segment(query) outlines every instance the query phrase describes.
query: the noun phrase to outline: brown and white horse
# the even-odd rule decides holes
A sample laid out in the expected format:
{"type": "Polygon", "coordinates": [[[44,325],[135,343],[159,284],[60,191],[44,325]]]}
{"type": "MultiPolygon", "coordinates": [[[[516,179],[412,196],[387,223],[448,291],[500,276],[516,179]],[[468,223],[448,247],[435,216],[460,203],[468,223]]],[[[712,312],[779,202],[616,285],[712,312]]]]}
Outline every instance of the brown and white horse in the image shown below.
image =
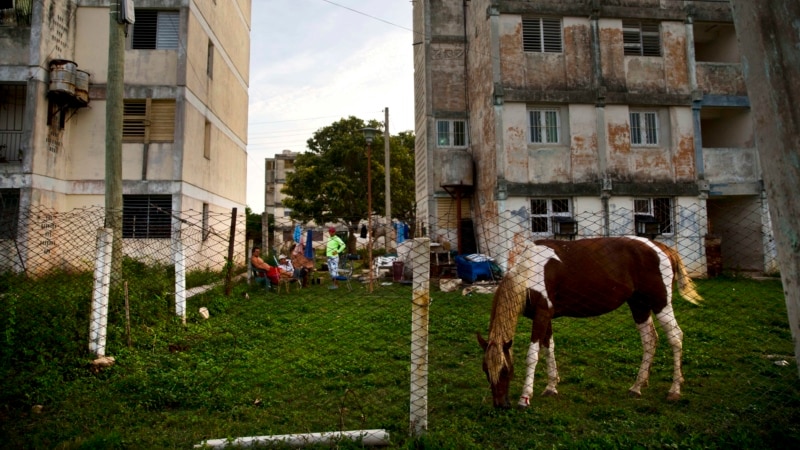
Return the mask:
{"type": "Polygon", "coordinates": [[[681,367],[683,334],[675,318],[672,303],[673,280],[677,282],[679,294],[696,305],[701,300],[677,252],[663,244],[639,237],[608,237],[572,241],[554,240],[537,240],[533,245],[527,244],[525,253],[501,281],[494,295],[487,341],[478,334],[478,340],[484,351],[483,369],[491,385],[494,407],[509,407],[508,392],[513,373],[512,344],[520,312],[533,321],[527,360],[527,370],[522,393],[518,403],[521,408],[529,406],[533,388],[535,369],[542,351],[546,356],[548,371],[548,383],[542,395],[556,395],[559,378],[555,359],[551,320],[558,317],[592,317],[611,312],[627,302],[640,334],[644,352],[636,381],[629,390],[631,395],[640,396],[642,387],[647,385],[658,338],[652,317],[657,319],[665,333],[673,352],[673,381],[667,398],[674,401],[680,398],[683,379],[681,367]]]}

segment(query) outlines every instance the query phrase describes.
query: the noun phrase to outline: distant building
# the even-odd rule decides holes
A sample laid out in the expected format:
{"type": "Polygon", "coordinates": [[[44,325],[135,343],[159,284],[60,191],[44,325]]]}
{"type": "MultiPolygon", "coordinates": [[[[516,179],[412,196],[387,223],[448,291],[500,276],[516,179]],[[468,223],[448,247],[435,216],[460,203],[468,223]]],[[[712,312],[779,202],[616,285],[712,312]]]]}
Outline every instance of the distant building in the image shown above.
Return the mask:
{"type": "Polygon", "coordinates": [[[293,236],[293,230],[295,223],[291,217],[291,210],[283,205],[283,201],[287,196],[281,192],[286,182],[286,175],[294,171],[294,162],[299,153],[288,150],[284,150],[273,158],[265,158],[265,197],[264,212],[273,215],[275,226],[274,232],[275,246],[279,247],[285,242],[291,241],[293,236]]]}
{"type": "Polygon", "coordinates": [[[459,230],[464,248],[492,253],[510,238],[498,227],[500,219],[514,216],[533,237],[558,237],[636,234],[652,235],[690,255],[694,274],[704,274],[706,234],[720,236],[725,267],[757,271],[773,271],[775,262],[761,172],[754,142],[753,124],[729,2],[535,0],[526,2],[497,0],[436,0],[414,3],[417,192],[418,214],[432,238],[443,236],[454,243],[459,230]]]}
{"type": "MultiPolygon", "coordinates": [[[[169,239],[171,230],[182,226],[180,211],[202,211],[205,217],[210,213],[230,213],[232,208],[245,212],[251,0],[227,1],[188,0],[177,2],[136,0],[135,24],[129,26],[125,50],[123,154],[123,233],[126,238],[169,239]],[[147,209],[154,204],[162,213],[156,220],[147,209]]],[[[67,244],[70,238],[38,239],[34,224],[18,220],[34,209],[44,208],[61,212],[105,203],[105,115],[110,3],[67,0],[19,0],[0,2],[0,74],[0,218],[8,225],[0,234],[0,252],[23,250],[14,260],[35,268],[58,263],[59,247],[67,244]],[[50,247],[46,253],[34,247],[35,241],[50,247]],[[8,244],[15,240],[24,241],[22,246],[8,244]],[[48,256],[35,262],[34,254],[48,256]]],[[[0,268],[18,270],[18,266],[0,268]]]]}

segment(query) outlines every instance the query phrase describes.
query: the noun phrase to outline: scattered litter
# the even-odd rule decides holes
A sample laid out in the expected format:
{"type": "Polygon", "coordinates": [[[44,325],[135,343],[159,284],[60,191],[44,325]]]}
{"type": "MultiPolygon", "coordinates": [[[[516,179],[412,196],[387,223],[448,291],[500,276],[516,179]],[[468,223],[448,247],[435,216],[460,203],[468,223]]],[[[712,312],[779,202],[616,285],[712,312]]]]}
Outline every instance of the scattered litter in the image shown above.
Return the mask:
{"type": "Polygon", "coordinates": [[[779,361],[774,361],[774,364],[777,366],[781,367],[785,367],[789,365],[789,362],[785,360],[777,360],[779,361]]]}
{"type": "Polygon", "coordinates": [[[392,282],[383,282],[382,281],[381,286],[389,286],[393,284],[392,282]]]}
{"type": "Polygon", "coordinates": [[[206,307],[202,307],[198,309],[200,314],[204,319],[209,319],[210,315],[208,310],[206,307]]]}

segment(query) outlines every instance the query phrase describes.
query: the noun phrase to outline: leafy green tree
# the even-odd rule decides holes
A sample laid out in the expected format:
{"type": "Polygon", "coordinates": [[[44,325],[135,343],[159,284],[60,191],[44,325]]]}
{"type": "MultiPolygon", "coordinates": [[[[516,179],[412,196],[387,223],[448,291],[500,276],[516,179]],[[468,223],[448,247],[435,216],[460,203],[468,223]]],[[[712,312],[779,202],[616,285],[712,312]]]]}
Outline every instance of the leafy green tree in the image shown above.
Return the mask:
{"type": "MultiPolygon", "coordinates": [[[[285,206],[292,209],[292,218],[301,221],[314,221],[319,224],[330,223],[344,223],[353,235],[361,221],[368,218],[368,204],[367,147],[362,128],[369,126],[379,130],[372,144],[371,159],[372,199],[372,213],[379,216],[385,214],[384,151],[383,125],[377,121],[366,122],[351,115],[318,130],[307,142],[309,151],[301,154],[295,159],[294,172],[288,174],[282,192],[288,196],[284,201],[285,206]]],[[[391,156],[392,211],[394,216],[408,221],[414,212],[414,135],[410,132],[404,132],[390,138],[391,156]]]]}

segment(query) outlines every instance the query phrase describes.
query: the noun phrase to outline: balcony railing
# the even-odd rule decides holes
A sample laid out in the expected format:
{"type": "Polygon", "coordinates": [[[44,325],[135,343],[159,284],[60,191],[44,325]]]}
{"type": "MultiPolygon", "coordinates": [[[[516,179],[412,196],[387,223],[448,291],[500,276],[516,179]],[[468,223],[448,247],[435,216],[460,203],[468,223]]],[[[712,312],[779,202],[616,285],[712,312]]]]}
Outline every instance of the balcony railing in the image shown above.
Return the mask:
{"type": "Polygon", "coordinates": [[[4,163],[17,162],[21,161],[23,154],[22,152],[23,132],[16,132],[0,131],[0,163],[4,163]]]}

